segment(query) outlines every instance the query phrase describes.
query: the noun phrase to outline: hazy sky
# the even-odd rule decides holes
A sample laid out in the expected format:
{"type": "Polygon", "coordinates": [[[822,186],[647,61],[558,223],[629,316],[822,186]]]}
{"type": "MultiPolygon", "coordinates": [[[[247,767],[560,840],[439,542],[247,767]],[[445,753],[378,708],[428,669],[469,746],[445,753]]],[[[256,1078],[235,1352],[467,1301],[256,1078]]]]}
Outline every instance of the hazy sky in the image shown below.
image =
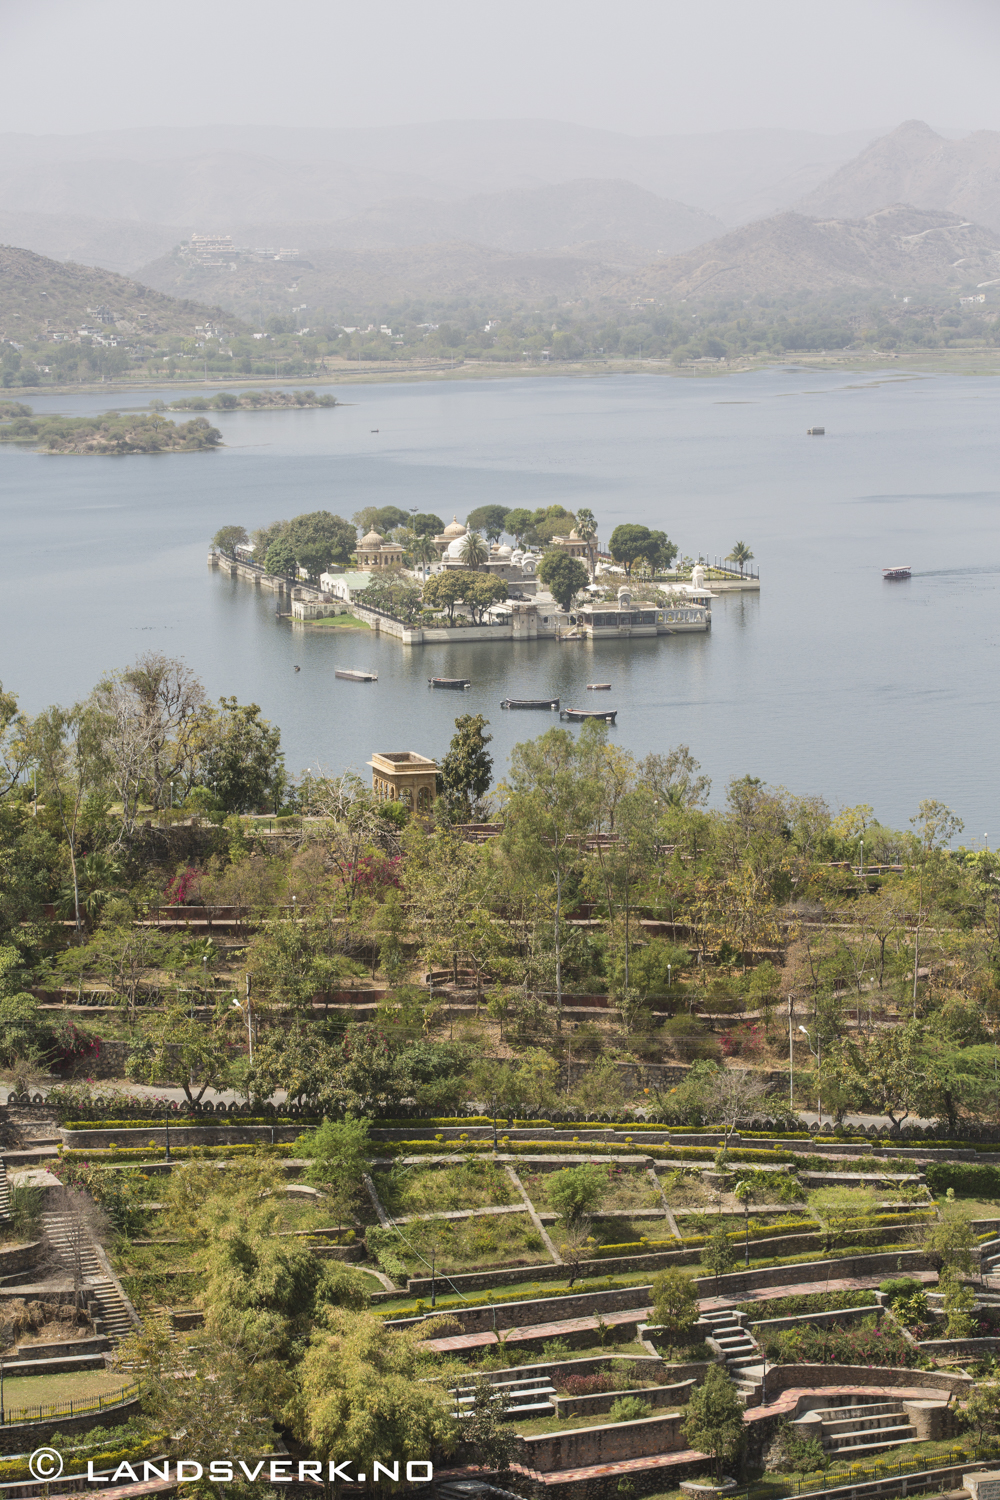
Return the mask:
{"type": "Polygon", "coordinates": [[[260,123],[319,126],[358,126],[450,118],[557,118],[641,135],[777,125],[828,132],[891,125],[915,116],[939,127],[1000,128],[1000,4],[995,0],[563,0],[295,0],[176,0],[157,6],[124,0],[0,0],[3,54],[0,131],[67,133],[145,125],[260,123]]]}

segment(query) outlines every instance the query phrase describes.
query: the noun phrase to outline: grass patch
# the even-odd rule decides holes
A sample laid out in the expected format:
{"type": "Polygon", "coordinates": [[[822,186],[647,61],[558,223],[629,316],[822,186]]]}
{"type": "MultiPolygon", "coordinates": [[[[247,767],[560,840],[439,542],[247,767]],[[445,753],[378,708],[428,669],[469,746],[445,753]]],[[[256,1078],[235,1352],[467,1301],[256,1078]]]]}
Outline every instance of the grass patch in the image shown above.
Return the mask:
{"type": "Polygon", "coordinates": [[[309,622],[314,628],[332,628],[353,629],[371,631],[371,626],[367,623],[348,613],[320,618],[309,622]]]}
{"type": "Polygon", "coordinates": [[[492,1162],[472,1159],[454,1167],[405,1167],[398,1163],[392,1171],[372,1174],[381,1201],[394,1216],[409,1214],[463,1210],[492,1206],[505,1206],[520,1201],[507,1174],[492,1162]]]}
{"type": "MultiPolygon", "coordinates": [[[[608,1178],[607,1190],[600,1203],[600,1211],[642,1209],[662,1209],[662,1199],[645,1171],[612,1165],[604,1169],[608,1178]]],[[[537,1209],[552,1211],[549,1189],[553,1174],[544,1172],[521,1175],[521,1180],[529,1196],[537,1209]]]]}
{"type": "Polygon", "coordinates": [[[874,1290],[855,1290],[845,1289],[840,1291],[819,1292],[740,1303],[736,1305],[736,1310],[747,1314],[756,1322],[782,1317],[843,1310],[853,1308],[877,1306],[874,1290]]]}
{"type": "Polygon", "coordinates": [[[10,1374],[8,1365],[4,1380],[4,1410],[13,1415],[22,1407],[53,1405],[110,1394],[119,1391],[129,1383],[120,1372],[111,1372],[101,1369],[60,1374],[17,1377],[10,1374]]]}
{"type": "Polygon", "coordinates": [[[474,1268],[497,1268],[516,1264],[519,1258],[537,1257],[544,1254],[544,1243],[526,1212],[459,1220],[424,1220],[406,1225],[395,1247],[396,1252],[404,1262],[410,1275],[427,1275],[434,1249],[438,1274],[474,1268]]]}

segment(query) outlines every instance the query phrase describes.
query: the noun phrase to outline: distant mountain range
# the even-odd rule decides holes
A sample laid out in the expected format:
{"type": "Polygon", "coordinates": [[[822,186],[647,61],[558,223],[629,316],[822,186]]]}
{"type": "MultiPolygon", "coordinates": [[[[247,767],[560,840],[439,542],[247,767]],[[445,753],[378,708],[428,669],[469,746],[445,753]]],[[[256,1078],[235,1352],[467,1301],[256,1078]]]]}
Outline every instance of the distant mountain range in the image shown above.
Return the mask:
{"type": "Polygon", "coordinates": [[[795,204],[799,212],[818,217],[861,218],[890,203],[907,203],[919,208],[949,211],[1000,233],[1000,132],[978,131],[957,140],[947,140],[921,121],[909,121],[873,143],[795,204]]]}
{"type": "Polygon", "coordinates": [[[625,294],[638,293],[666,298],[730,297],[854,288],[939,286],[946,287],[1000,281],[1000,238],[992,230],[950,213],[895,205],[856,219],[813,219],[798,213],[783,213],[736,229],[688,254],[667,259],[614,289],[625,294]]]}

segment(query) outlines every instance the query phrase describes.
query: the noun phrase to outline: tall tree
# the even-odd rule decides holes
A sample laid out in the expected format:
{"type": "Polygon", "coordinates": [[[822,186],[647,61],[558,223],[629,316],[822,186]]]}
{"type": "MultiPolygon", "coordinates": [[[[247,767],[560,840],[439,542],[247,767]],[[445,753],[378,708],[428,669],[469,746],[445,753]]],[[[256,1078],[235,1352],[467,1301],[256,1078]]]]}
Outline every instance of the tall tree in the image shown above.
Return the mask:
{"type": "Polygon", "coordinates": [[[554,728],[536,740],[518,745],[512,751],[504,842],[510,857],[522,878],[533,883],[536,904],[546,911],[552,924],[558,1028],[562,1025],[562,963],[565,901],[583,856],[582,844],[600,801],[600,785],[588,766],[582,770],[579,748],[568,732],[554,728]]]}
{"type": "Polygon", "coordinates": [[[477,570],[488,560],[489,550],[486,542],[478,531],[470,530],[463,539],[459,551],[460,558],[465,567],[477,570]]]}
{"type": "Polygon", "coordinates": [[[506,519],[509,513],[509,508],[495,503],[491,503],[477,508],[468,515],[466,523],[470,530],[481,531],[490,542],[497,542],[506,528],[506,519]]]}
{"type": "Polygon", "coordinates": [[[725,559],[733,562],[739,567],[741,578],[744,573],[746,565],[753,560],[754,555],[745,542],[740,540],[735,543],[731,551],[725,559]]]}
{"type": "Polygon", "coordinates": [[[556,547],[544,553],[538,568],[538,576],[563,610],[568,612],[572,606],[573,599],[586,588],[589,582],[589,574],[585,564],[556,547]]]}
{"type": "Polygon", "coordinates": [[[486,747],[493,738],[484,732],[489,721],[480,715],[462,715],[455,720],[456,731],[441,767],[445,798],[453,817],[462,822],[471,822],[479,816],[482,803],[492,783],[493,761],[486,747]]]}
{"type": "Polygon", "coordinates": [[[236,813],[260,809],[267,803],[276,811],[286,784],[279,728],[260,718],[261,711],[258,704],[240,705],[234,696],[220,699],[222,714],[218,735],[202,759],[202,775],[224,811],[236,813]]]}
{"type": "Polygon", "coordinates": [[[104,717],[104,744],[123,806],[123,819],[129,830],[134,822],[140,789],[146,787],[154,808],[163,808],[171,799],[170,784],[179,779],[191,786],[198,757],[206,747],[214,715],[201,681],[184,661],[153,650],[138,658],[133,666],[107,675],[94,690],[94,702],[104,717]]]}
{"type": "Polygon", "coordinates": [[[39,793],[54,812],[54,820],[61,830],[70,865],[75,923],[78,930],[82,927],[79,870],[81,831],[90,805],[101,796],[107,784],[107,764],[103,753],[100,717],[91,705],[79,703],[67,710],[54,705],[33,719],[26,730],[26,748],[39,773],[39,793]]]}
{"type": "Polygon", "coordinates": [[[0,682],[0,802],[7,797],[17,784],[28,763],[29,751],[24,737],[25,721],[23,716],[19,713],[15,694],[4,690],[0,682]]]}

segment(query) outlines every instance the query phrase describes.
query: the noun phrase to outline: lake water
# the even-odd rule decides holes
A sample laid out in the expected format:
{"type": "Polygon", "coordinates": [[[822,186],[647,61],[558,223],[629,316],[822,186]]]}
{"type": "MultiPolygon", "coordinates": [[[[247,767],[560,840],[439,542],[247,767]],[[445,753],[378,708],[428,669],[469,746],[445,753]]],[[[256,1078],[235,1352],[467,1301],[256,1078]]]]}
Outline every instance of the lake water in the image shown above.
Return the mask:
{"type": "MultiPolygon", "coordinates": [[[[29,711],[84,696],[100,675],[152,647],[188,659],[212,692],[255,701],[281,729],[289,768],[363,769],[373,749],[410,749],[435,757],[445,752],[458,712],[483,712],[490,719],[499,769],[513,744],[551,726],[557,716],[500,711],[503,696],[560,696],[564,705],[587,706],[587,681],[613,681],[601,704],[620,710],[615,739],[640,755],[685,741],[714,780],[714,802],[730,777],[747,773],[843,804],[869,801],[884,820],[903,826],[924,796],[940,797],[966,820],[966,839],[1000,838],[1000,801],[995,794],[1000,630],[1000,482],[997,381],[988,377],[804,372],[789,368],[707,380],[638,375],[587,379],[545,378],[337,387],[345,406],[331,410],[214,414],[227,446],[216,453],[94,459],[0,449],[5,575],[0,601],[0,677],[29,711]],[[411,649],[366,633],[304,631],[274,618],[275,597],[208,571],[208,538],[224,523],[248,526],[322,507],[348,517],[365,504],[417,507],[449,519],[487,502],[593,508],[603,542],[626,519],[664,529],[686,554],[725,555],[738,537],[752,546],[763,592],[719,599],[710,635],[628,643],[435,646],[411,649]],[[471,676],[474,688],[460,696],[428,690],[430,675],[471,676]],[[333,679],[334,665],[375,669],[379,683],[365,686],[333,679]],[[883,583],[882,566],[912,564],[910,582],[883,583]]],[[[33,398],[35,410],[83,414],[112,408],[113,394],[33,398]]]]}

